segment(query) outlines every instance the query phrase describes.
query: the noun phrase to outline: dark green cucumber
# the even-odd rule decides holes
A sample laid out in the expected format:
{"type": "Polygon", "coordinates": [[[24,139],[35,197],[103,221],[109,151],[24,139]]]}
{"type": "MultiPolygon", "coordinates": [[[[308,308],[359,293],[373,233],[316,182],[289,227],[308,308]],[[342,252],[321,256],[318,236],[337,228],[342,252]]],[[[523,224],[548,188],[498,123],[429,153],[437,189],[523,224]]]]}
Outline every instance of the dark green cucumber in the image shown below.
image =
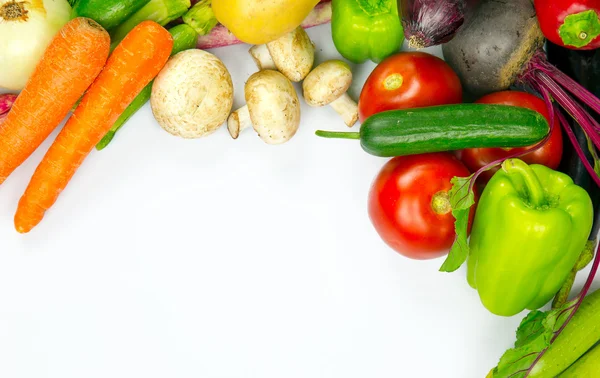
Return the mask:
{"type": "Polygon", "coordinates": [[[549,128],[547,120],[539,113],[524,108],[502,105],[474,104],[459,104],[413,109],[388,111],[371,116],[362,125],[359,133],[316,131],[318,136],[330,138],[360,139],[362,148],[367,152],[375,156],[388,157],[473,148],[493,147],[498,148],[524,147],[532,145],[540,141],[548,134],[549,128]]]}
{"type": "Polygon", "coordinates": [[[109,30],[119,25],[140,9],[147,4],[150,0],[78,0],[75,4],[72,11],[72,18],[79,17],[87,17],[96,21],[106,29],[109,30]]]}

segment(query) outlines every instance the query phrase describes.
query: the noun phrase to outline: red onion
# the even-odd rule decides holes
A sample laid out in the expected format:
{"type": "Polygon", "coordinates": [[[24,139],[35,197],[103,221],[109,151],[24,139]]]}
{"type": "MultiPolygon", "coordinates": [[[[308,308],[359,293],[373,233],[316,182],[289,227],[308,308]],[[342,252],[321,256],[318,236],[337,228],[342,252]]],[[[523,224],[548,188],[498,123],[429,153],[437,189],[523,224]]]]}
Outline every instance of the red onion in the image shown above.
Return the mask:
{"type": "Polygon", "coordinates": [[[17,95],[13,94],[0,94],[0,124],[1,124],[11,108],[15,101],[17,97],[17,95]]]}
{"type": "Polygon", "coordinates": [[[477,0],[400,0],[400,5],[402,12],[402,21],[406,38],[410,47],[418,49],[424,48],[441,44],[449,41],[463,24],[466,16],[474,6],[477,0]]]}

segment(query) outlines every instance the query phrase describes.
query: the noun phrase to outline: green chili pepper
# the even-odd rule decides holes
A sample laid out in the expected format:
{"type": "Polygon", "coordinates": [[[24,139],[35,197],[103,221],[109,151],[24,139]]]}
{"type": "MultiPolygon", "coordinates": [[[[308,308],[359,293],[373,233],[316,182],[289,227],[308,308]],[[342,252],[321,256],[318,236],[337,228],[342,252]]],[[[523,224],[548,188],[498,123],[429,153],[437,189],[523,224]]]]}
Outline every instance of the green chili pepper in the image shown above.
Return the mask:
{"type": "Polygon", "coordinates": [[[347,59],[355,63],[362,63],[369,59],[375,62],[381,61],[399,50],[404,39],[404,34],[398,11],[397,0],[332,0],[332,21],[331,19],[333,41],[339,53],[347,59]]]}
{"type": "Polygon", "coordinates": [[[469,284],[477,290],[483,305],[495,315],[512,316],[526,309],[535,310],[546,304],[559,290],[576,264],[589,236],[593,220],[593,206],[587,191],[574,184],[569,176],[540,165],[528,165],[519,159],[510,159],[505,161],[501,168],[492,178],[486,187],[478,204],[471,235],[467,274],[469,284]]]}

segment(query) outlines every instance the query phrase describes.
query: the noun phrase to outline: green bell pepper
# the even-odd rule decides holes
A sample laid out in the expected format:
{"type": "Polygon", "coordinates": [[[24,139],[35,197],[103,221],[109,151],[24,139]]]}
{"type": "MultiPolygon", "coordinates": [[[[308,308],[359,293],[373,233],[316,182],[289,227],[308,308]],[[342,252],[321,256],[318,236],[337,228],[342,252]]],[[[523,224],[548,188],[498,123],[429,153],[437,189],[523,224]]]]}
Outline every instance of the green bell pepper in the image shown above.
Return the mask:
{"type": "Polygon", "coordinates": [[[333,40],[337,50],[345,58],[355,63],[362,63],[369,59],[377,63],[398,51],[404,39],[404,34],[399,15],[397,0],[332,0],[332,18],[331,23],[333,40]]]}
{"type": "Polygon", "coordinates": [[[513,316],[526,309],[535,310],[546,304],[558,291],[577,262],[590,234],[593,220],[593,207],[590,197],[586,191],[573,183],[569,176],[541,165],[528,165],[519,159],[508,159],[502,164],[502,168],[492,178],[484,190],[478,204],[471,234],[467,274],[468,283],[476,289],[483,304],[492,313],[503,316],[513,316]]]}

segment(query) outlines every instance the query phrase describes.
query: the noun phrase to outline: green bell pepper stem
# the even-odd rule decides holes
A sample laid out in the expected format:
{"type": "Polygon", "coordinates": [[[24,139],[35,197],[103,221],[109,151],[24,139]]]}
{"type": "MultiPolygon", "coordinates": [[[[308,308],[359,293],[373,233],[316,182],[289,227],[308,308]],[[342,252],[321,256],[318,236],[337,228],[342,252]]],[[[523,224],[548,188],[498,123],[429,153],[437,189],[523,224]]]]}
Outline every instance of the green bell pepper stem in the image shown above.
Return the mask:
{"type": "MultiPolygon", "coordinates": [[[[110,143],[119,129],[140,109],[148,102],[151,96],[153,81],[152,81],[141,91],[120,116],[112,127],[96,146],[96,150],[102,150],[110,143]]],[[[174,43],[171,56],[185,50],[191,49],[195,47],[198,35],[191,27],[185,24],[181,24],[174,27],[169,30],[173,38],[174,43]]]]}
{"type": "Polygon", "coordinates": [[[517,159],[508,159],[502,163],[502,169],[510,176],[518,176],[524,183],[523,191],[527,193],[531,205],[535,207],[542,206],[545,200],[545,195],[541,184],[537,176],[527,164],[521,160],[517,159]]]}
{"type": "Polygon", "coordinates": [[[399,15],[397,0],[332,0],[332,18],[331,23],[333,40],[336,48],[343,57],[355,63],[362,63],[368,60],[378,62],[399,51],[404,39],[404,34],[399,15]]]}
{"type": "Polygon", "coordinates": [[[182,18],[185,23],[190,26],[200,35],[207,35],[218,23],[216,18],[212,9],[212,0],[202,0],[194,5],[182,18]]]}
{"type": "Polygon", "coordinates": [[[337,132],[329,131],[317,130],[315,133],[317,136],[325,138],[347,139],[352,139],[356,140],[360,139],[360,134],[357,132],[337,132]]]}
{"type": "Polygon", "coordinates": [[[155,21],[163,26],[185,14],[191,6],[190,0],[149,0],[151,1],[131,16],[124,22],[111,31],[111,50],[113,50],[132,29],[140,23],[147,20],[155,21]]]}

